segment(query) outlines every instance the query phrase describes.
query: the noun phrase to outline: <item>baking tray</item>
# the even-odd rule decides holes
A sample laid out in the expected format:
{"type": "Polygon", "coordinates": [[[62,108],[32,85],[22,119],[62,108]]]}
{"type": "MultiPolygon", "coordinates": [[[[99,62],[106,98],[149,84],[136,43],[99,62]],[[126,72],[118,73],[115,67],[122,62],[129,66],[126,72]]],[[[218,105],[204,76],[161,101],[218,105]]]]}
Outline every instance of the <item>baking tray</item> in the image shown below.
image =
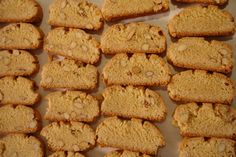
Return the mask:
{"type": "MultiPolygon", "coordinates": [[[[166,146],[159,150],[158,157],[178,157],[178,144],[181,140],[178,129],[172,125],[172,115],[176,105],[168,96],[166,89],[160,88],[152,88],[155,90],[163,97],[168,109],[168,113],[165,121],[160,123],[155,123],[161,131],[165,138],[166,142],[166,146]]],[[[109,23],[104,25],[104,29],[97,32],[88,32],[99,40],[102,33],[106,28],[113,24],[118,23],[140,22],[140,21],[152,24],[156,24],[160,26],[164,32],[167,38],[167,45],[169,46],[172,41],[171,40],[167,30],[167,23],[173,16],[179,12],[182,8],[190,6],[190,4],[181,4],[170,1],[170,10],[166,12],[158,14],[136,18],[125,20],[120,21],[113,23],[109,23]]],[[[47,22],[48,19],[49,7],[53,0],[38,0],[43,9],[43,19],[40,25],[40,27],[46,35],[50,31],[51,27],[47,22]]],[[[105,87],[105,85],[101,79],[101,75],[102,69],[107,62],[112,56],[106,56],[102,54],[101,62],[96,65],[99,71],[99,85],[97,89],[89,92],[93,95],[101,95],[105,87]]],[[[40,65],[40,71],[33,79],[39,84],[41,77],[41,71],[44,64],[48,62],[48,57],[47,53],[42,50],[37,50],[32,52],[38,57],[40,65]]],[[[113,150],[113,148],[103,148],[96,146],[95,148],[85,153],[89,157],[102,157],[109,151],[113,150]]],[[[36,107],[40,112],[43,118],[46,111],[47,106],[47,102],[44,98],[45,95],[51,91],[46,91],[39,86],[39,91],[42,97],[41,101],[36,107]]],[[[236,50],[236,35],[229,37],[223,37],[211,38],[214,39],[221,40],[227,42],[232,46],[234,51],[236,50]]],[[[229,4],[222,8],[232,13],[235,18],[236,14],[236,0],[229,0],[229,4]]],[[[101,115],[94,123],[91,123],[91,126],[95,129],[98,124],[100,123],[103,118],[101,115]]],[[[102,6],[103,0],[89,0],[96,4],[101,8],[102,6]]],[[[236,68],[234,68],[232,74],[229,75],[232,80],[236,80],[236,68]]],[[[48,124],[48,121],[43,120],[43,124],[44,126],[48,124]]],[[[172,73],[176,73],[175,69],[171,65],[172,73]]],[[[232,104],[236,109],[236,99],[232,104]]],[[[46,155],[50,154],[46,146],[46,155]]],[[[165,58],[165,53],[161,56],[165,58]]],[[[234,61],[236,57],[234,53],[234,61]]],[[[39,136],[38,132],[36,136],[39,136]]],[[[234,65],[236,67],[235,62],[234,65]]]]}

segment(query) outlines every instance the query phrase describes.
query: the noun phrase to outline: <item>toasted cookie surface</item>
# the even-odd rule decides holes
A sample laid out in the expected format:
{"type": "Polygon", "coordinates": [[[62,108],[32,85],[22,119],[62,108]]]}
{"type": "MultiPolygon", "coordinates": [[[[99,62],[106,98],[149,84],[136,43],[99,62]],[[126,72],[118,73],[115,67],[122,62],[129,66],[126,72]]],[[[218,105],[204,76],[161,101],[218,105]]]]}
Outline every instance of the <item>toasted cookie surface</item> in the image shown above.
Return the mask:
{"type": "Polygon", "coordinates": [[[37,58],[32,55],[28,52],[23,50],[3,50],[1,51],[0,52],[0,77],[5,76],[26,76],[31,75],[37,72],[39,68],[39,66],[37,58]]]}
{"type": "Polygon", "coordinates": [[[102,14],[100,10],[96,5],[85,0],[54,0],[52,4],[50,5],[49,10],[49,18],[48,23],[53,26],[71,27],[85,29],[93,30],[97,30],[101,28],[103,26],[103,22],[102,14]]]}
{"type": "Polygon", "coordinates": [[[3,157],[25,157],[43,157],[44,155],[43,146],[41,142],[35,137],[33,136],[29,136],[22,134],[10,134],[0,138],[0,156],[3,157]]]}
{"type": "Polygon", "coordinates": [[[103,71],[103,76],[104,80],[107,85],[134,85],[155,86],[161,85],[163,86],[167,85],[170,80],[171,74],[171,72],[169,68],[167,63],[160,57],[156,55],[134,54],[130,57],[126,54],[117,54],[104,66],[103,71]]]}
{"type": "Polygon", "coordinates": [[[92,96],[83,92],[77,91],[68,91],[64,92],[55,92],[51,93],[46,96],[46,99],[48,99],[48,107],[47,111],[45,115],[45,119],[53,121],[77,121],[92,122],[99,114],[99,105],[98,100],[97,100],[92,96]]]}
{"type": "Polygon", "coordinates": [[[166,11],[169,9],[169,1],[167,0],[161,0],[163,1],[157,0],[114,0],[105,0],[103,6],[102,11],[103,17],[104,17],[106,21],[111,21],[121,19],[125,19],[125,18],[142,16],[150,14],[154,14],[159,12],[166,11]]]}
{"type": "Polygon", "coordinates": [[[218,103],[229,104],[231,103],[234,96],[234,87],[232,82],[229,78],[222,74],[218,73],[207,73],[207,71],[199,70],[189,70],[187,71],[181,72],[174,75],[169,83],[167,88],[170,98],[176,101],[189,102],[201,102],[218,103]]]}
{"type": "Polygon", "coordinates": [[[48,156],[49,157],[85,157],[85,156],[77,152],[69,152],[57,151],[59,152],[54,152],[54,153],[48,156]]]}
{"type": "Polygon", "coordinates": [[[58,122],[54,122],[44,127],[41,132],[41,135],[46,138],[47,143],[50,150],[57,151],[83,151],[88,149],[94,146],[95,144],[95,140],[96,138],[95,133],[91,127],[89,125],[78,122],[62,123],[64,122],[56,123],[58,122]]]}
{"type": "Polygon", "coordinates": [[[72,59],[79,60],[83,62],[94,64],[95,63],[99,61],[100,55],[99,42],[94,38],[82,30],[78,29],[73,29],[71,28],[67,30],[64,28],[57,28],[50,31],[47,36],[44,43],[44,50],[45,50],[50,53],[58,55],[61,55],[72,59]]]}
{"type": "Polygon", "coordinates": [[[176,0],[177,2],[192,3],[201,3],[206,4],[219,5],[223,5],[227,3],[229,1],[227,0],[176,0]]]}
{"type": "Polygon", "coordinates": [[[103,94],[104,99],[102,103],[101,108],[102,113],[106,115],[119,116],[126,118],[131,118],[133,117],[145,119],[152,120],[160,121],[165,119],[167,113],[167,109],[162,98],[161,97],[158,93],[149,89],[145,89],[141,87],[137,87],[129,86],[125,87],[119,86],[111,86],[106,88],[103,94]]]}
{"type": "Polygon", "coordinates": [[[15,24],[10,24],[6,26],[1,28],[0,31],[1,36],[0,37],[0,49],[36,49],[42,46],[42,43],[43,35],[42,31],[38,28],[31,24],[25,23],[19,23],[15,24]]]}
{"type": "Polygon", "coordinates": [[[101,44],[102,52],[106,54],[127,53],[161,53],[165,51],[166,47],[166,39],[160,27],[156,25],[152,25],[144,23],[138,22],[140,23],[121,24],[117,24],[110,27],[103,33],[101,40],[101,44]]]}
{"type": "Polygon", "coordinates": [[[140,152],[150,154],[156,154],[159,148],[164,146],[165,144],[164,138],[157,127],[151,123],[147,121],[141,122],[143,121],[138,119],[124,120],[119,119],[116,117],[109,117],[111,118],[107,118],[102,122],[100,123],[96,130],[97,140],[98,143],[102,146],[106,146],[117,147],[117,148],[140,152]]]}
{"type": "Polygon", "coordinates": [[[42,9],[38,3],[34,0],[1,0],[0,3],[0,13],[1,11],[0,18],[0,22],[39,22],[42,18],[42,9]]]}
{"type": "Polygon", "coordinates": [[[95,66],[87,64],[87,65],[82,64],[81,62],[77,62],[73,60],[67,59],[66,59],[59,61],[60,60],[55,60],[48,63],[44,65],[42,72],[42,76],[41,80],[40,85],[45,88],[60,88],[79,89],[93,89],[96,87],[98,76],[98,72],[95,66]]]}
{"type": "Polygon", "coordinates": [[[169,21],[168,26],[169,32],[172,37],[176,37],[195,36],[223,36],[230,35],[234,34],[235,30],[235,25],[233,16],[228,12],[220,9],[215,6],[210,5],[209,7],[197,6],[189,7],[183,10],[169,21]]]}
{"type": "Polygon", "coordinates": [[[21,105],[15,107],[11,105],[7,105],[0,107],[0,124],[1,124],[0,128],[0,132],[1,134],[10,133],[31,133],[36,132],[39,128],[40,127],[39,118],[40,118],[32,108],[21,105]]]}
{"type": "Polygon", "coordinates": [[[40,97],[38,93],[35,90],[35,86],[33,81],[23,77],[12,77],[8,76],[10,77],[4,77],[0,79],[0,104],[5,104],[24,105],[32,105],[37,102],[38,102],[40,97]]]}
{"type": "Polygon", "coordinates": [[[209,42],[203,38],[189,37],[184,37],[186,38],[179,39],[177,43],[172,43],[168,49],[167,56],[168,60],[174,65],[178,67],[188,68],[193,69],[199,69],[219,72],[228,73],[232,71],[233,67],[233,56],[232,47],[224,42],[213,40],[209,42]]]}
{"type": "Polygon", "coordinates": [[[218,104],[202,103],[201,105],[197,105],[197,103],[187,103],[189,104],[179,105],[176,109],[173,116],[174,120],[173,121],[176,126],[180,128],[181,135],[186,136],[195,137],[193,136],[214,137],[235,138],[236,138],[236,110],[227,105],[218,104]]]}
{"type": "Polygon", "coordinates": [[[184,157],[188,156],[193,157],[198,157],[202,156],[207,157],[234,157],[236,156],[235,149],[235,145],[236,145],[235,141],[228,139],[215,138],[205,139],[202,137],[198,137],[196,138],[187,138],[183,140],[179,147],[179,157],[184,157]]]}
{"type": "Polygon", "coordinates": [[[138,153],[140,152],[135,152],[124,150],[116,150],[118,151],[113,151],[106,154],[105,157],[151,157],[151,156],[144,154],[138,153]]]}

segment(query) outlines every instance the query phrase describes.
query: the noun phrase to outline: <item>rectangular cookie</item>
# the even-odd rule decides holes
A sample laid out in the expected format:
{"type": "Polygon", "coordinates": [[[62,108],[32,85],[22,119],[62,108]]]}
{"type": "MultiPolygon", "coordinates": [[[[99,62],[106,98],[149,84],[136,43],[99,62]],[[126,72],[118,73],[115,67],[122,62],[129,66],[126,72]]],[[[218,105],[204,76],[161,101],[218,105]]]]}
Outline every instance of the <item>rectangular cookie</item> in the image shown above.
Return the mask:
{"type": "Polygon", "coordinates": [[[55,60],[48,63],[43,66],[42,75],[41,82],[40,80],[40,85],[44,88],[50,89],[55,88],[59,88],[78,89],[93,89],[96,87],[98,79],[98,72],[96,67],[88,64],[86,65],[80,62],[77,62],[73,60],[68,59],[67,59],[60,60],[55,60]]]}
{"type": "Polygon", "coordinates": [[[166,49],[166,39],[163,32],[160,27],[156,25],[152,25],[145,23],[137,22],[139,23],[120,24],[116,24],[110,27],[102,34],[101,41],[101,46],[102,52],[106,54],[127,53],[161,53],[165,51],[166,49]]]}
{"type": "Polygon", "coordinates": [[[103,157],[151,157],[151,156],[137,152],[135,152],[124,150],[115,150],[117,151],[113,151],[108,153],[103,157]]]}
{"type": "Polygon", "coordinates": [[[103,25],[103,19],[102,14],[99,8],[94,4],[88,1],[84,0],[54,0],[52,4],[50,5],[49,10],[49,16],[48,23],[53,26],[69,27],[85,29],[93,30],[97,30],[101,28],[103,25]]]}
{"type": "Polygon", "coordinates": [[[200,104],[194,103],[187,103],[189,104],[185,104],[177,106],[173,115],[173,124],[180,129],[181,135],[186,137],[194,137],[198,136],[209,137],[215,137],[232,138],[236,138],[236,110],[227,105],[217,104],[204,103],[200,104]]]}
{"type": "Polygon", "coordinates": [[[165,145],[165,141],[163,136],[157,127],[153,124],[147,121],[143,121],[139,119],[123,120],[120,119],[116,117],[109,117],[111,118],[107,118],[101,122],[98,126],[96,130],[97,140],[98,144],[102,146],[114,147],[122,149],[130,150],[131,151],[135,151],[148,154],[157,154],[157,152],[159,148],[164,146],[165,145]]]}
{"type": "Polygon", "coordinates": [[[168,23],[168,26],[169,32],[172,37],[176,37],[181,38],[179,37],[194,36],[224,36],[233,35],[235,31],[235,24],[233,16],[228,12],[224,10],[219,9],[217,6],[210,5],[206,7],[202,6],[198,6],[188,7],[184,9],[179,13],[172,18],[168,23]]]}
{"type": "Polygon", "coordinates": [[[0,138],[0,148],[1,156],[4,157],[44,157],[44,154],[43,145],[40,140],[33,136],[22,134],[9,134],[5,136],[0,138]]]}
{"type": "Polygon", "coordinates": [[[43,15],[41,6],[39,4],[36,0],[1,0],[0,3],[0,13],[1,11],[0,18],[0,22],[15,22],[13,23],[20,22],[40,22],[42,18],[43,15]]]}
{"type": "Polygon", "coordinates": [[[78,152],[70,152],[58,151],[56,152],[55,152],[52,154],[47,157],[86,157],[84,155],[78,152]]]}
{"type": "Polygon", "coordinates": [[[226,76],[222,74],[213,72],[214,73],[208,73],[207,71],[201,70],[188,70],[176,74],[173,76],[167,88],[170,98],[176,101],[187,102],[201,102],[216,103],[229,104],[232,102],[234,95],[234,89],[233,82],[226,76]]]}
{"type": "Polygon", "coordinates": [[[41,47],[43,43],[43,32],[38,28],[31,24],[27,23],[19,23],[15,24],[10,24],[1,28],[0,31],[1,36],[0,37],[0,49],[36,49],[41,47]]]}
{"type": "Polygon", "coordinates": [[[147,88],[147,89],[140,87],[126,86],[128,87],[116,86],[111,86],[106,88],[103,94],[104,99],[101,105],[101,110],[104,115],[114,116],[118,116],[126,118],[132,118],[132,117],[150,120],[161,121],[165,119],[167,113],[167,109],[161,96],[156,92],[147,88]]]}
{"type": "Polygon", "coordinates": [[[32,108],[21,105],[17,106],[9,105],[5,105],[1,107],[0,108],[0,134],[13,133],[33,133],[40,129],[41,123],[40,125],[39,119],[40,121],[40,116],[38,112],[37,111],[32,109],[32,108]]]}
{"type": "Polygon", "coordinates": [[[47,95],[46,98],[48,101],[48,106],[47,111],[44,117],[46,119],[52,121],[79,121],[90,122],[94,121],[97,116],[99,116],[99,103],[97,99],[92,96],[83,92],[79,91],[67,91],[63,92],[61,91],[57,91],[59,92],[54,92],[47,95]]]}
{"type": "Polygon", "coordinates": [[[44,50],[48,52],[49,53],[57,55],[65,56],[65,57],[77,60],[87,63],[90,63],[92,64],[97,63],[100,57],[100,45],[98,41],[90,35],[83,31],[84,30],[68,28],[70,29],[60,28],[56,28],[52,30],[51,30],[46,37],[44,43],[44,50]]]}
{"type": "Polygon", "coordinates": [[[0,77],[7,76],[28,76],[36,73],[37,71],[38,73],[39,66],[37,57],[36,57],[32,55],[28,52],[23,50],[1,50],[0,53],[0,77]]]}
{"type": "Polygon", "coordinates": [[[171,76],[171,72],[169,68],[167,63],[160,57],[156,55],[152,54],[153,55],[149,55],[138,53],[136,54],[131,55],[133,56],[128,56],[128,54],[116,54],[113,58],[109,60],[107,64],[104,66],[102,74],[104,80],[107,85],[130,85],[139,86],[137,85],[144,86],[166,86],[170,80],[171,76]]]}
{"type": "Polygon", "coordinates": [[[0,78],[0,104],[4,104],[23,105],[32,105],[38,102],[40,98],[40,97],[39,93],[36,92],[36,88],[37,88],[35,84],[32,80],[22,77],[16,77],[8,76],[6,77],[0,78]]]}
{"type": "Polygon", "coordinates": [[[105,0],[102,9],[102,14],[106,21],[112,21],[116,20],[129,18],[143,16],[151,14],[153,14],[166,11],[169,9],[169,1],[167,0],[105,0]]]}
{"type": "Polygon", "coordinates": [[[95,140],[96,138],[94,130],[88,125],[80,122],[75,122],[65,123],[61,122],[57,123],[58,122],[53,122],[46,126],[42,129],[40,134],[46,139],[49,149],[53,151],[73,151],[75,152],[80,151],[84,151],[91,148],[95,146],[95,140]]]}
{"type": "Polygon", "coordinates": [[[174,0],[178,2],[189,3],[201,3],[205,4],[220,5],[224,5],[229,1],[227,0],[174,0]]]}
{"type": "Polygon", "coordinates": [[[179,157],[223,157],[236,157],[235,148],[236,144],[235,141],[229,139],[217,138],[212,138],[208,139],[201,137],[198,137],[194,138],[184,138],[179,147],[179,157]]]}
{"type": "Polygon", "coordinates": [[[187,37],[179,39],[177,43],[172,43],[169,47],[167,53],[167,58],[169,62],[178,67],[186,68],[191,69],[199,69],[203,70],[220,72],[225,73],[229,73],[232,71],[233,67],[233,54],[232,47],[228,44],[224,42],[214,40],[210,41],[204,40],[204,38],[194,37],[187,37]]]}

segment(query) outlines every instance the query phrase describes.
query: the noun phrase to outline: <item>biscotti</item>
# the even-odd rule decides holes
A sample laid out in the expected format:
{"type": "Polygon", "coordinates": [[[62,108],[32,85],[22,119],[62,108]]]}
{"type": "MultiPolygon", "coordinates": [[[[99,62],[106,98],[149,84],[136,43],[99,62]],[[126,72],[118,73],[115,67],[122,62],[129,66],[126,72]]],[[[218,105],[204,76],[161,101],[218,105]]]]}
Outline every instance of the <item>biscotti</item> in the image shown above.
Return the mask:
{"type": "Polygon", "coordinates": [[[36,87],[33,81],[23,77],[15,77],[7,76],[9,77],[4,77],[0,79],[0,104],[6,104],[25,105],[32,105],[39,101],[40,97],[38,93],[35,91],[36,87]]]}
{"type": "Polygon", "coordinates": [[[176,37],[195,36],[225,36],[234,34],[235,30],[235,25],[233,16],[228,12],[220,9],[215,6],[210,5],[209,7],[197,6],[189,7],[183,10],[169,21],[168,26],[169,32],[172,37],[176,37]]]}
{"type": "Polygon", "coordinates": [[[111,86],[106,88],[103,94],[104,99],[101,106],[101,110],[104,115],[115,116],[120,116],[126,118],[132,118],[132,117],[145,119],[150,120],[160,121],[165,119],[167,113],[167,109],[162,98],[161,97],[158,93],[147,88],[147,89],[140,87],[126,86],[128,87],[116,86],[111,86]]]}
{"type": "Polygon", "coordinates": [[[181,143],[179,147],[179,157],[187,157],[185,156],[192,157],[236,157],[235,149],[236,143],[235,141],[229,139],[225,139],[215,138],[206,139],[202,137],[198,137],[196,138],[185,138],[181,143]]]}
{"type": "Polygon", "coordinates": [[[97,141],[101,146],[105,146],[116,147],[121,149],[125,149],[127,150],[140,152],[148,154],[156,154],[159,148],[164,146],[165,145],[165,141],[163,135],[162,135],[157,127],[151,123],[147,121],[143,121],[139,119],[123,120],[119,119],[116,117],[109,117],[111,118],[107,118],[102,122],[101,122],[97,128],[96,133],[97,137],[97,141]]]}
{"type": "Polygon", "coordinates": [[[38,3],[34,0],[1,0],[0,3],[0,13],[1,11],[0,18],[0,22],[40,22],[40,21],[42,18],[42,9],[38,3]]]}
{"type": "Polygon", "coordinates": [[[71,27],[85,29],[93,30],[97,30],[101,28],[103,25],[103,21],[102,14],[100,10],[96,5],[85,0],[54,0],[52,4],[50,5],[49,10],[49,18],[48,23],[53,26],[71,27]]]}
{"type": "Polygon", "coordinates": [[[227,0],[174,0],[178,2],[189,3],[201,3],[206,4],[219,5],[223,5],[227,3],[229,1],[227,0]]]}
{"type": "Polygon", "coordinates": [[[38,113],[34,110],[32,108],[21,105],[15,107],[11,105],[7,105],[0,107],[0,134],[13,133],[31,133],[36,132],[39,128],[40,127],[39,118],[40,118],[38,113]]]}
{"type": "Polygon", "coordinates": [[[189,102],[199,102],[218,103],[229,104],[231,103],[234,96],[234,88],[233,83],[229,78],[222,74],[218,73],[208,73],[207,71],[199,70],[189,70],[187,71],[181,72],[174,75],[169,83],[167,88],[170,98],[176,101],[189,102]]]}
{"type": "Polygon", "coordinates": [[[118,151],[113,151],[106,154],[104,157],[151,157],[151,156],[144,154],[142,154],[138,152],[133,152],[125,150],[116,150],[118,151]]]}
{"type": "Polygon", "coordinates": [[[1,33],[0,40],[0,49],[36,49],[42,46],[43,35],[42,31],[38,28],[31,24],[25,23],[20,23],[16,24],[10,24],[0,29],[0,35],[1,33]]]}
{"type": "Polygon", "coordinates": [[[102,34],[101,40],[101,44],[102,52],[106,54],[127,53],[161,53],[165,51],[166,47],[166,39],[163,32],[160,27],[156,25],[152,25],[144,23],[138,22],[140,23],[121,24],[117,24],[110,27],[102,34]]]}
{"type": "Polygon", "coordinates": [[[232,47],[224,42],[213,40],[209,42],[203,38],[191,37],[184,37],[186,38],[179,39],[177,43],[172,43],[168,49],[167,54],[168,61],[169,61],[174,65],[178,67],[188,68],[193,69],[200,69],[204,70],[220,72],[227,73],[231,72],[233,68],[233,56],[232,47]]]}
{"type": "Polygon", "coordinates": [[[104,80],[107,85],[133,85],[154,86],[160,86],[158,85],[166,86],[170,80],[171,76],[171,72],[169,68],[167,63],[160,57],[154,54],[150,55],[142,54],[139,53],[135,54],[131,55],[133,56],[129,56],[126,54],[117,54],[104,66],[102,75],[104,80]]]}
{"type": "Polygon", "coordinates": [[[46,139],[49,149],[53,151],[75,151],[75,152],[79,151],[83,151],[92,148],[95,144],[95,137],[96,139],[95,133],[91,127],[89,125],[78,122],[62,123],[64,122],[56,123],[58,122],[54,122],[44,127],[41,132],[41,135],[46,139]]]}
{"type": "Polygon", "coordinates": [[[100,57],[100,50],[99,46],[100,46],[99,42],[94,38],[82,30],[69,28],[70,29],[61,28],[57,28],[50,31],[47,36],[44,43],[44,50],[52,54],[61,55],[66,57],[69,58],[82,61],[82,62],[94,64],[94,63],[98,62],[98,61],[100,57]]]}
{"type": "Polygon", "coordinates": [[[0,52],[0,77],[7,76],[28,76],[33,74],[37,72],[39,68],[39,66],[37,58],[32,55],[28,52],[23,50],[3,50],[1,51],[0,52]]]}
{"type": "Polygon", "coordinates": [[[68,59],[64,59],[62,60],[55,60],[48,63],[44,65],[42,72],[42,78],[40,83],[43,88],[49,88],[47,89],[54,88],[59,88],[78,89],[93,89],[96,87],[98,76],[98,72],[95,66],[87,64],[87,65],[83,64],[83,63],[68,59]]]}
{"type": "Polygon", "coordinates": [[[99,105],[98,100],[92,96],[83,92],[77,91],[67,91],[63,92],[59,91],[61,92],[54,92],[47,95],[46,98],[48,101],[48,108],[44,118],[51,121],[77,121],[92,122],[99,114],[99,105]]]}
{"type": "Polygon", "coordinates": [[[85,156],[77,152],[69,152],[57,151],[59,152],[54,152],[54,153],[48,156],[49,157],[85,157],[85,156]]]}
{"type": "Polygon", "coordinates": [[[217,104],[203,103],[199,105],[196,103],[189,103],[187,104],[179,105],[176,109],[173,116],[173,121],[175,126],[179,127],[181,134],[181,135],[191,137],[199,136],[208,137],[217,137],[232,138],[236,138],[236,110],[227,105],[217,104]]]}
{"type": "Polygon", "coordinates": [[[160,12],[167,11],[169,8],[169,1],[167,0],[163,0],[159,1],[155,0],[141,0],[143,1],[137,0],[105,0],[103,6],[102,11],[103,17],[104,17],[106,21],[112,21],[120,19],[130,18],[134,17],[143,16],[151,14],[159,13],[160,12]]]}
{"type": "Polygon", "coordinates": [[[0,151],[1,157],[43,157],[44,155],[43,146],[41,142],[35,137],[22,134],[10,134],[6,136],[0,138],[0,151]]]}

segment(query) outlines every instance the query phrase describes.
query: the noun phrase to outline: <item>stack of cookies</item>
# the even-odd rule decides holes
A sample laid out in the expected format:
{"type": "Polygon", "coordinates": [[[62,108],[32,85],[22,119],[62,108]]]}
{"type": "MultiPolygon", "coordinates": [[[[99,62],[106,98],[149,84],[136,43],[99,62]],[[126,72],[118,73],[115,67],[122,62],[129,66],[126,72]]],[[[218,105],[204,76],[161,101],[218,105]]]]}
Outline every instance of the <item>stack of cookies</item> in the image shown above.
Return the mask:
{"type": "Polygon", "coordinates": [[[103,25],[102,13],[99,8],[94,4],[84,0],[54,0],[49,7],[49,16],[48,23],[54,27],[47,35],[44,41],[44,50],[49,54],[49,62],[43,66],[40,85],[44,88],[58,90],[48,94],[46,98],[48,101],[48,108],[43,118],[52,122],[41,130],[41,135],[46,139],[49,149],[54,152],[50,156],[54,157],[61,156],[69,156],[84,157],[79,151],[85,151],[94,147],[96,142],[96,137],[95,132],[92,127],[85,123],[93,122],[98,117],[100,112],[98,100],[84,91],[77,91],[80,90],[92,90],[97,87],[98,79],[98,71],[95,65],[100,59],[100,43],[91,35],[85,32],[84,30],[99,30],[103,25]]]}
{"type": "MultiPolygon", "coordinates": [[[[233,54],[231,46],[224,42],[216,40],[208,40],[202,37],[219,36],[228,36],[234,34],[235,30],[235,25],[234,20],[231,14],[214,6],[209,5],[205,7],[201,6],[188,7],[175,16],[169,21],[168,26],[169,32],[172,37],[181,38],[176,42],[171,44],[168,49],[167,54],[167,58],[170,63],[177,67],[189,69],[175,74],[168,85],[168,92],[171,99],[182,103],[175,110],[173,117],[173,123],[180,129],[180,133],[184,138],[179,147],[180,157],[193,157],[206,156],[208,157],[235,156],[235,141],[232,140],[236,138],[236,110],[230,106],[234,96],[234,89],[233,82],[226,75],[232,72],[233,64],[233,54]]],[[[219,4],[226,2],[219,1],[219,4]]],[[[186,0],[177,0],[181,2],[186,0]]],[[[210,3],[212,1],[204,1],[210,3]]]]}
{"type": "Polygon", "coordinates": [[[38,102],[40,97],[35,84],[29,77],[38,72],[39,66],[37,57],[27,50],[37,49],[41,47],[43,35],[42,31],[31,23],[36,23],[41,21],[42,17],[42,9],[36,1],[32,0],[0,0],[0,22],[5,24],[0,30],[0,98],[0,134],[2,135],[0,139],[0,148],[1,156],[7,157],[26,156],[32,156],[43,157],[44,155],[42,143],[35,137],[27,134],[34,133],[40,129],[41,123],[40,115],[37,110],[31,108],[34,104],[38,102]]]}

